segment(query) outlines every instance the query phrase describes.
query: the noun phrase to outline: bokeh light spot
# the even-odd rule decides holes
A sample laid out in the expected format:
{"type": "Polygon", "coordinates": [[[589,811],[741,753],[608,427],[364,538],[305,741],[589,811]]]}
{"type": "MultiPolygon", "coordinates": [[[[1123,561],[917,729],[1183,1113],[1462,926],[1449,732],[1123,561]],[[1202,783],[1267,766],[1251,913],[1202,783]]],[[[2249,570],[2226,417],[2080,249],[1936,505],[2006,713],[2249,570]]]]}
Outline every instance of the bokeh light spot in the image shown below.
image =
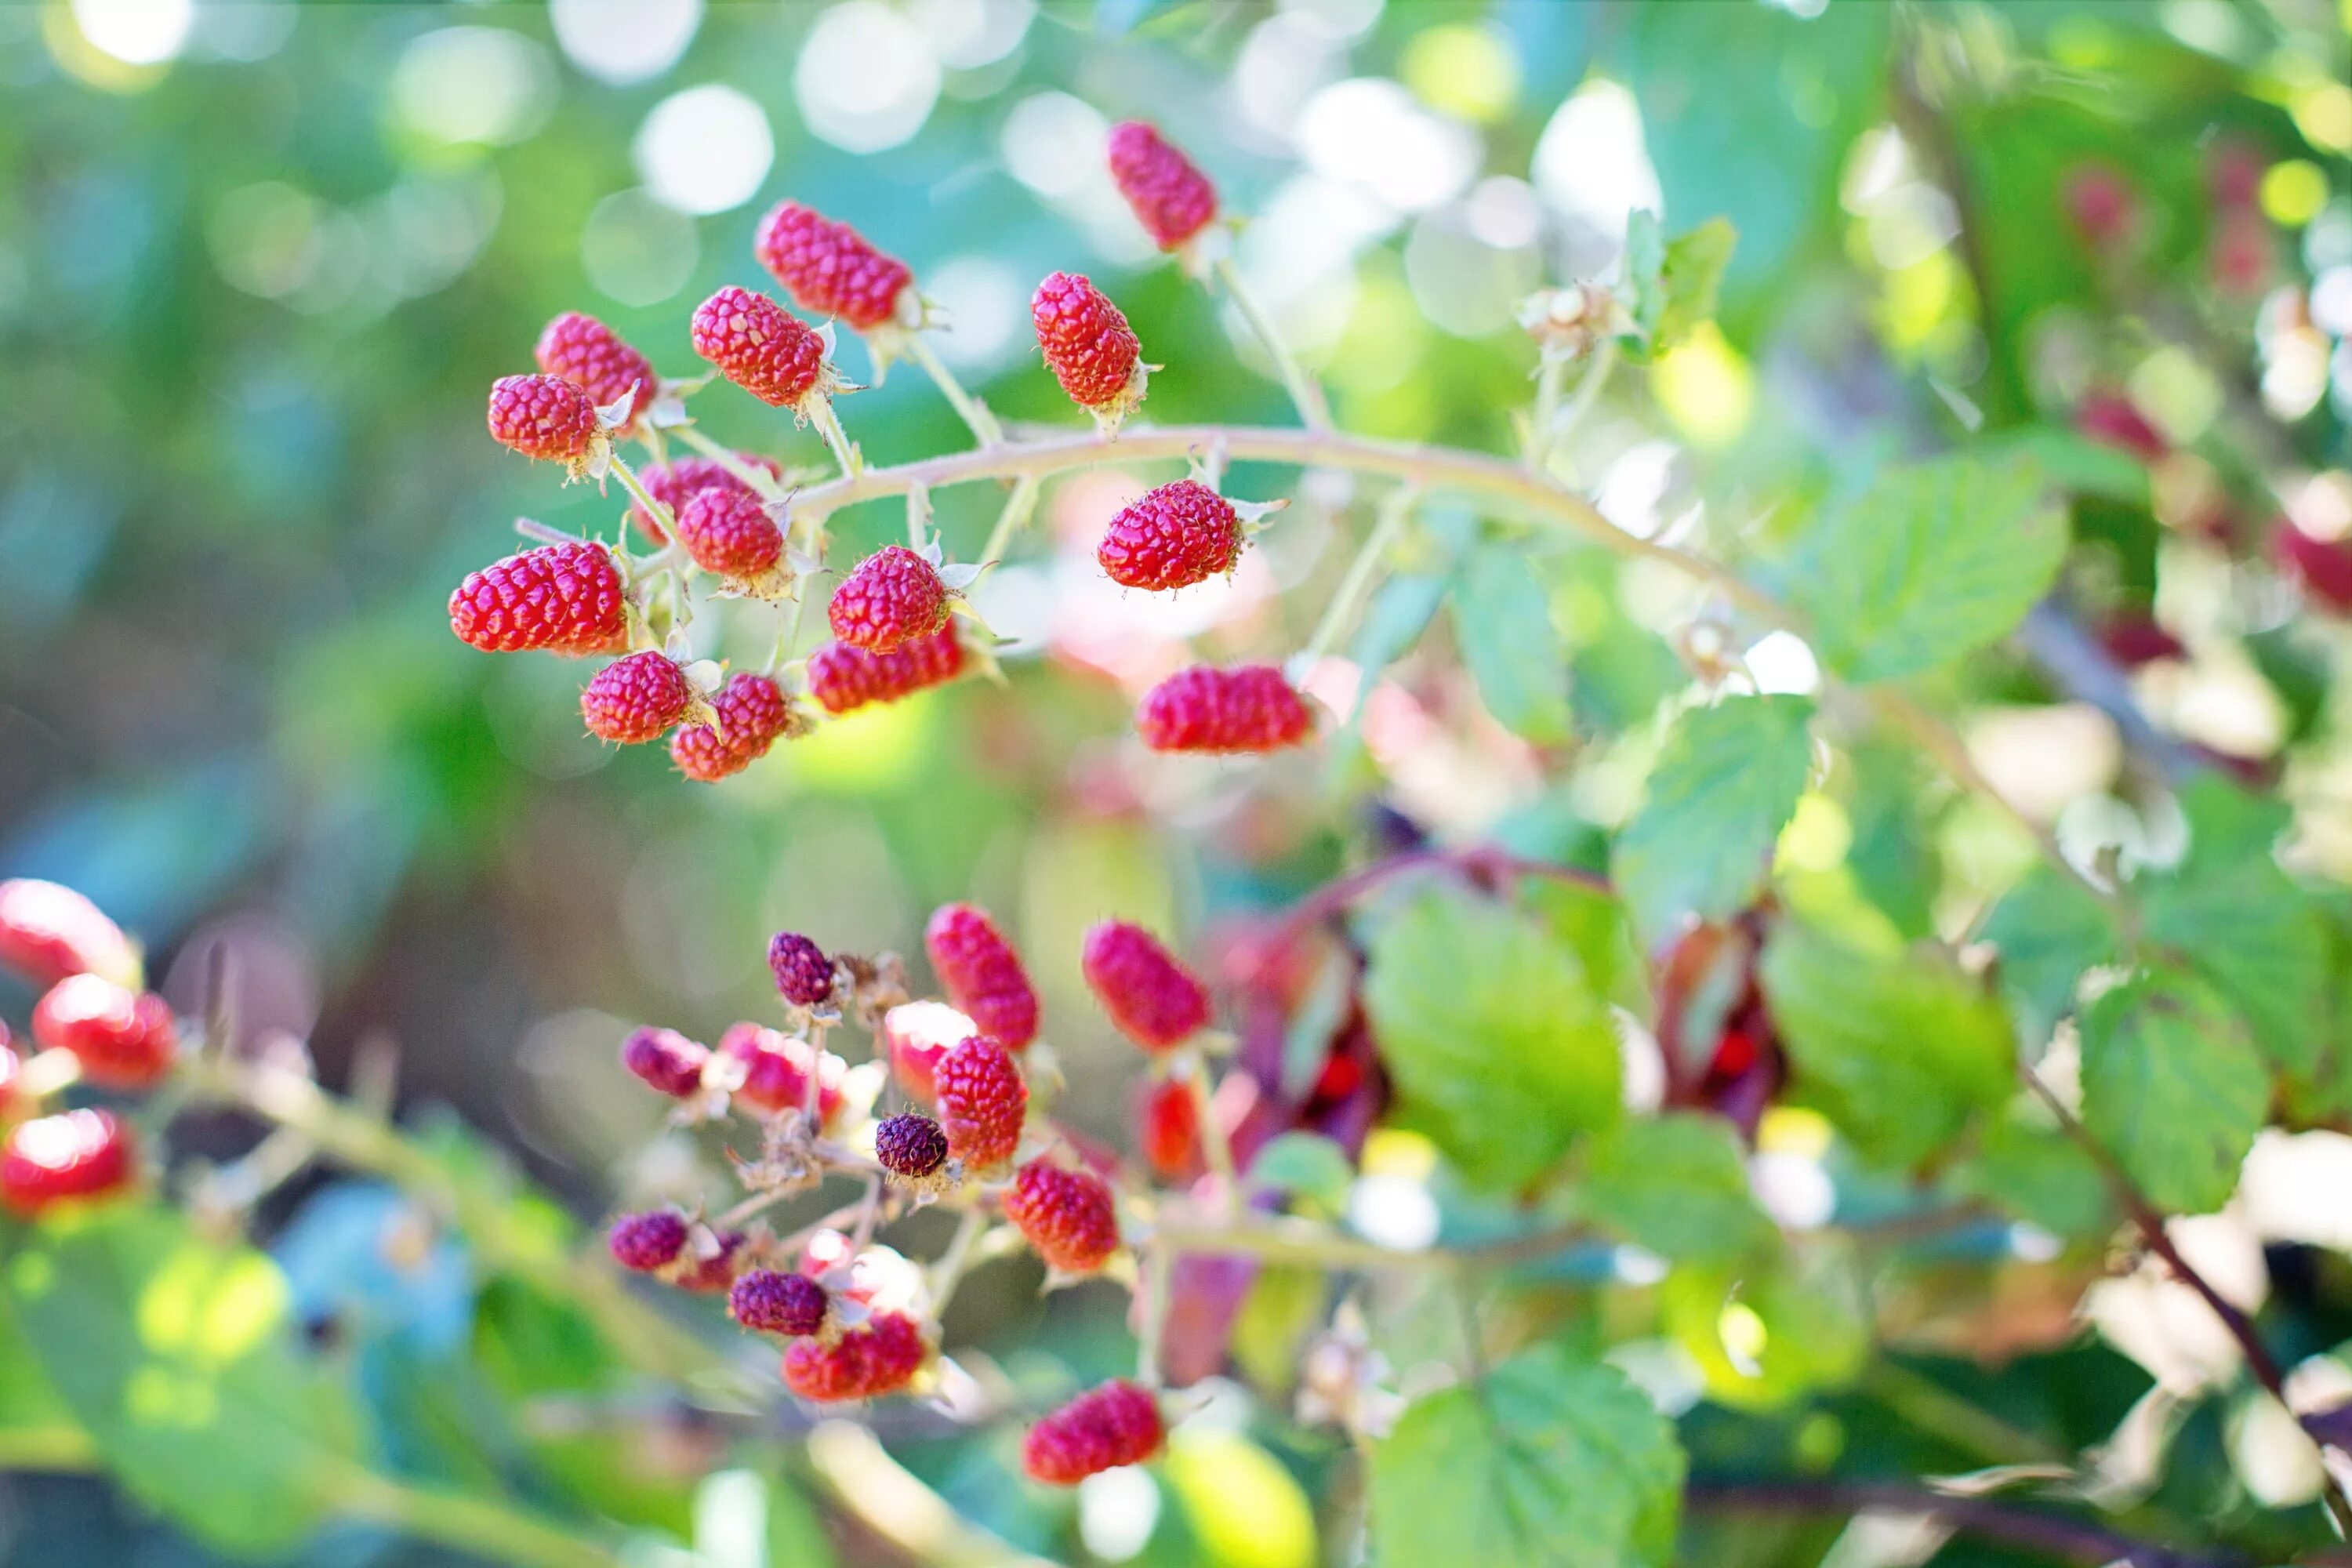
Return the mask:
{"type": "Polygon", "coordinates": [[[793,72],[794,99],[810,131],[824,141],[853,153],[872,153],[902,144],[922,128],[938,99],[941,70],[929,37],[900,13],[874,0],[850,0],[824,13],[811,28],[793,72]]]}
{"type": "Polygon", "coordinates": [[[557,42],[566,58],[582,71],[609,83],[625,84],[655,78],[675,66],[695,37],[703,15],[702,0],[550,0],[549,16],[557,42]]]}
{"type": "Polygon", "coordinates": [[[773,163],[774,141],[766,115],[750,97],[725,84],[708,83],[674,93],[655,107],[640,128],[633,150],[635,165],[647,191],[657,200],[680,212],[701,216],[727,211],[744,204],[756,194],[773,163]]]}

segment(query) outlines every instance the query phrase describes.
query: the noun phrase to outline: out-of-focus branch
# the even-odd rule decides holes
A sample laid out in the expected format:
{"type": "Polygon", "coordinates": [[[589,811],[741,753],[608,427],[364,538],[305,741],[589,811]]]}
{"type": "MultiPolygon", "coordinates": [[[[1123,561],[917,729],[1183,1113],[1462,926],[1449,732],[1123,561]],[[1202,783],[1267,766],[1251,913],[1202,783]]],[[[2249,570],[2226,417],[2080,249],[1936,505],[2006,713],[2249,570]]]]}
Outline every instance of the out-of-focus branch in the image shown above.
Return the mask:
{"type": "Polygon", "coordinates": [[[2069,1515],[1979,1498],[1951,1496],[1922,1487],[1895,1483],[1782,1479],[1735,1481],[1694,1478],[1685,1488],[1686,1507],[1697,1513],[1845,1515],[1871,1512],[1931,1519],[1973,1539],[2027,1550],[2061,1563],[2094,1565],[2125,1563],[2135,1568],[2243,1568],[2243,1560],[2232,1554],[2171,1547],[2134,1538],[2069,1515]]]}

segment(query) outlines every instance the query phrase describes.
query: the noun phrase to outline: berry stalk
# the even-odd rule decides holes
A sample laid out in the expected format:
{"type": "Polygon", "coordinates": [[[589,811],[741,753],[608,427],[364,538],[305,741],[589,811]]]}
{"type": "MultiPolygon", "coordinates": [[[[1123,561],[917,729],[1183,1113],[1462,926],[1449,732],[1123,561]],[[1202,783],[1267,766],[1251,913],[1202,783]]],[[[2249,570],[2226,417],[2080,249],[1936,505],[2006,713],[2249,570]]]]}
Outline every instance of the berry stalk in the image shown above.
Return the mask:
{"type": "Polygon", "coordinates": [[[1311,431],[1328,431],[1332,423],[1321,389],[1300,365],[1287,343],[1245,285],[1232,258],[1226,255],[1214,263],[1215,275],[1228,291],[1238,310],[1269,354],[1305,426],[1311,431]]]}
{"type": "Polygon", "coordinates": [[[1301,673],[1328,653],[1366,593],[1384,554],[1404,525],[1419,498],[1410,487],[1399,489],[1382,501],[1375,523],[1349,563],[1340,584],[1296,662],[1301,673]]]}
{"type": "Polygon", "coordinates": [[[862,455],[847,437],[828,398],[817,397],[810,400],[805,406],[806,415],[817,429],[838,465],[845,479],[855,479],[864,468],[862,455]]]}
{"type": "Polygon", "coordinates": [[[980,450],[1003,445],[1003,430],[994,416],[981,400],[970,394],[918,331],[904,334],[904,347],[908,357],[925,372],[972,433],[980,450]]]}
{"type": "Polygon", "coordinates": [[[1016,480],[988,538],[976,560],[982,565],[1001,562],[1013,537],[1034,515],[1043,488],[1036,478],[1024,475],[1016,480]]]}

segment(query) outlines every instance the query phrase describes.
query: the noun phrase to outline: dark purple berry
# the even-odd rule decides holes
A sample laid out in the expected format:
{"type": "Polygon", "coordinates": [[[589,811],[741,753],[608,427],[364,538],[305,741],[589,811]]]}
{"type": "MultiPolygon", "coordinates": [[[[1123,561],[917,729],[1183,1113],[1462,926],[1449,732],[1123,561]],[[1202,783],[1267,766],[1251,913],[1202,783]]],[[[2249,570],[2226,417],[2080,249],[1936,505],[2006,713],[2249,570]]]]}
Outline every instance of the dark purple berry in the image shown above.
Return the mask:
{"type": "Polygon", "coordinates": [[[620,1058],[625,1068],[658,1092],[681,1100],[698,1092],[709,1052],[705,1047],[668,1028],[645,1027],[633,1032],[625,1042],[620,1058]]]}
{"type": "Polygon", "coordinates": [[[827,1294],[819,1282],[804,1275],[763,1268],[748,1272],[734,1281],[730,1297],[729,1310],[738,1323],[750,1330],[790,1336],[814,1334],[822,1326],[827,1310],[827,1294]]]}
{"type": "Polygon", "coordinates": [[[767,957],[780,992],[786,1001],[802,1007],[817,1007],[831,1001],[835,979],[833,962],[810,938],[793,931],[779,931],[772,941],[767,957]]]}
{"type": "Polygon", "coordinates": [[[949,1152],[947,1134],[936,1121],[919,1113],[903,1113],[883,1120],[876,1129],[877,1159],[888,1172],[916,1180],[932,1174],[945,1163],[949,1152]]]}
{"type": "Polygon", "coordinates": [[[636,1272],[655,1272],[667,1266],[678,1258],[689,1239],[688,1220],[673,1211],[662,1210],[621,1216],[614,1225],[607,1241],[612,1257],[624,1267],[636,1272]]]}

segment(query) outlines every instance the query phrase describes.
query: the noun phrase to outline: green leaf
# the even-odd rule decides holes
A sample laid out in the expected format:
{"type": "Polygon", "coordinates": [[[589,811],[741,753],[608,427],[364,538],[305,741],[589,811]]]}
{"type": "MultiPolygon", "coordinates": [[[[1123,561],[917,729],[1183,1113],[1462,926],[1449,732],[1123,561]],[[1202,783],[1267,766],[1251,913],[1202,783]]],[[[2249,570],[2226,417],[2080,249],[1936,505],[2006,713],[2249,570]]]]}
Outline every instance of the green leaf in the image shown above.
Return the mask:
{"type": "Polygon", "coordinates": [[[2047,1109],[2037,1100],[2019,1100],[2001,1116],[1988,1123],[1973,1154],[1953,1171],[1956,1190],[2060,1237],[2089,1237],[2107,1234],[2116,1223],[2114,1205],[2099,1168],[2089,1153],[2055,1126],[2047,1109]]]}
{"type": "Polygon", "coordinates": [[[2271,1093],[2270,1076],[2239,1019],[2210,986],[2186,973],[2155,971],[2105,994],[2085,1009],[2081,1023],[2082,1119],[2153,1203],[2170,1213],[2205,1213],[2221,1206],[2235,1188],[2242,1162],[2265,1120],[2271,1093]]]}
{"type": "Polygon", "coordinates": [[[1717,289],[1736,246],[1737,233],[1729,221],[1717,216],[1667,244],[1660,271],[1663,302],[1650,344],[1654,354],[1673,348],[1696,327],[1716,315],[1717,289]]]}
{"type": "Polygon", "coordinates": [[[1748,906],[1768,875],[1773,847],[1803,791],[1812,759],[1808,728],[1813,706],[1802,697],[1729,697],[1712,707],[1694,709],[1680,716],[1649,777],[1646,801],[1618,839],[1613,865],[1615,879],[1642,929],[1654,935],[1669,930],[1685,914],[1717,920],[1748,906]]]}
{"type": "Polygon", "coordinates": [[[1952,661],[2006,635],[2051,585],[2070,540],[2066,514],[2039,470],[2026,464],[1961,456],[1885,470],[1853,501],[1818,519],[1806,533],[1786,575],[1786,589],[1811,623],[1811,639],[1824,664],[1851,681],[1874,681],[1916,674],[1952,661]]]}
{"type": "Polygon", "coordinates": [[[18,1229],[5,1268],[5,1287],[18,1322],[57,1392],[97,1445],[118,1485],[200,1540],[226,1552],[257,1555],[283,1551],[317,1526],[356,1447],[356,1426],[338,1390],[293,1352],[287,1335],[288,1286],[274,1263],[261,1252],[205,1239],[177,1213],[144,1205],[116,1205],[18,1229]]]}
{"type": "Polygon", "coordinates": [[[1368,682],[1409,650],[1416,643],[1441,606],[1451,578],[1444,574],[1393,574],[1373,593],[1360,621],[1350,648],[1351,658],[1364,673],[1368,682]]]}
{"type": "Polygon", "coordinates": [[[1482,701],[1497,722],[1527,740],[1540,744],[1559,743],[1572,736],[1567,649],[1552,617],[1548,595],[1520,550],[1488,542],[1476,547],[1463,564],[1454,600],[1453,621],[1461,652],[1475,680],[1482,701]]]}
{"type": "Polygon", "coordinates": [[[1532,877],[1522,879],[1517,899],[1521,906],[1540,916],[1552,931],[1575,948],[1595,993],[1604,1000],[1645,1017],[1651,1009],[1645,961],[1624,905],[1602,886],[1582,880],[1532,877]]]}
{"type": "Polygon", "coordinates": [[[1630,356],[1637,362],[1647,361],[1665,310],[1666,300],[1664,278],[1667,247],[1659,216],[1643,207],[1627,214],[1623,276],[1631,299],[1627,305],[1636,331],[1624,344],[1630,356]]]}
{"type": "Polygon", "coordinates": [[[1780,925],[1768,944],[1759,973],[1770,1006],[1790,1057],[1798,1089],[1822,1109],[1863,1151],[1888,1163],[1907,1167],[1936,1152],[1960,1131],[1973,1110],[2000,1105],[2015,1082],[2012,1035],[2000,1007],[1944,955],[1931,948],[1888,955],[1860,951],[1801,924],[1780,925]]]}
{"type": "Polygon", "coordinates": [[[1326,1276],[1318,1269],[1295,1266],[1270,1265],[1258,1268],[1234,1321],[1230,1346],[1234,1362],[1255,1388],[1278,1395],[1291,1390],[1297,1379],[1300,1352],[1308,1333],[1325,1321],[1328,1292],[1326,1276]]]}
{"type": "Polygon", "coordinates": [[[1372,1563],[1379,1568],[1419,1568],[1436,1563],[1475,1563],[1498,1568],[1664,1568],[1672,1559],[1685,1463],[1671,1426],[1622,1373],[1548,1345],[1523,1352],[1498,1365],[1477,1387],[1454,1387],[1415,1401],[1373,1451],[1370,1467],[1372,1563]]]}
{"type": "Polygon", "coordinates": [[[1771,1409],[1852,1380],[1869,1359],[1873,1323],[1864,1286],[1853,1262],[1842,1248],[1823,1247],[1802,1254],[1785,1254],[1762,1271],[1725,1268],[1679,1268],[1660,1286],[1664,1328],[1702,1369],[1710,1398],[1738,1409],[1771,1409]]]}
{"type": "Polygon", "coordinates": [[[1247,1176],[1252,1185],[1307,1200],[1336,1215],[1345,1210],[1355,1171],[1344,1152],[1331,1139],[1309,1131],[1295,1131],[1280,1134],[1261,1147],[1250,1163],[1247,1176]]]}
{"type": "Polygon", "coordinates": [[[1997,984],[2021,1021],[2022,1037],[2035,1046],[2049,1039],[2059,1020],[2074,1012],[2077,989],[2084,971],[2114,960],[2116,941],[2107,912],[2097,899],[2074,879],[2046,865],[2039,865],[2000,900],[1981,933],[1998,950],[1997,984]]]}
{"type": "Polygon", "coordinates": [[[1519,1187],[1556,1162],[1577,1132],[1608,1127],[1622,1115],[1620,1047],[1613,1028],[1574,948],[1533,917],[1454,889],[1427,888],[1381,919],[1371,941],[1364,996],[1386,1064],[1410,1118],[1426,1131],[1472,1182],[1493,1187],[1519,1187]]]}
{"type": "Polygon", "coordinates": [[[1771,1243],[1774,1228],[1754,1201],[1738,1141],[1727,1121],[1691,1112],[1672,1112],[1654,1117],[1630,1118],[1596,1140],[1573,1194],[1578,1211],[1623,1237],[1671,1259],[1727,1260],[1752,1254],[1771,1243]]]}

